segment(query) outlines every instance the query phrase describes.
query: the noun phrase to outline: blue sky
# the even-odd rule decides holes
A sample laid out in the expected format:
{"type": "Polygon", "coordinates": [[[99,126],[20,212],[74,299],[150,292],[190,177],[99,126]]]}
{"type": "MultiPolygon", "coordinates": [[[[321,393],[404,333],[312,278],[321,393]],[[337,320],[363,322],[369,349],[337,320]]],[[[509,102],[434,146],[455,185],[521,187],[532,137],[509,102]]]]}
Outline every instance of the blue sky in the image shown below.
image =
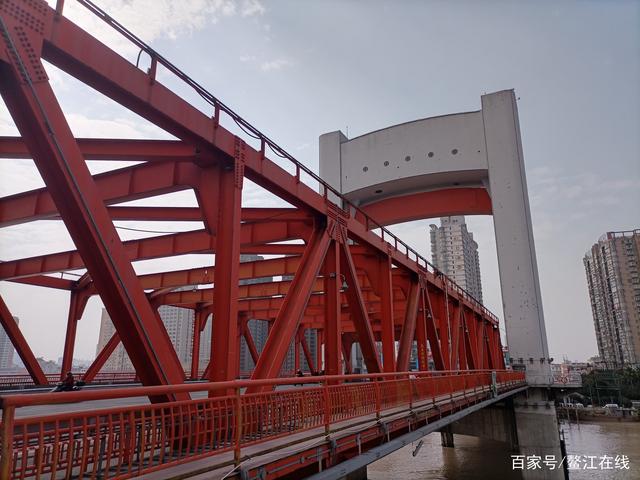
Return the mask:
{"type": "MultiPolygon", "coordinates": [[[[584,253],[604,231],[640,228],[640,1],[520,2],[247,1],[101,0],[98,4],[301,160],[317,170],[317,137],[339,128],[352,137],[387,126],[424,117],[479,109],[481,94],[514,87],[517,96],[549,345],[552,356],[585,359],[597,352],[582,260],[584,253]]],[[[166,135],[50,67],[51,80],[75,133],[88,136],[161,137],[166,135]]],[[[66,309],[65,294],[0,283],[0,289],[38,354],[54,359],[61,355],[66,309]],[[40,302],[25,301],[36,291],[40,302]],[[42,326],[52,332],[43,339],[42,326]]],[[[42,222],[37,233],[29,226],[9,228],[0,237],[0,260],[73,248],[61,226],[42,222]]],[[[491,217],[468,217],[468,224],[479,243],[485,303],[500,316],[502,312],[491,217]]],[[[29,161],[4,161],[0,167],[0,194],[6,195],[42,184],[29,161]]],[[[79,326],[78,357],[92,358],[97,340],[100,304],[93,299],[79,326]]],[[[83,13],[74,2],[68,2],[65,13],[132,60],[138,53],[83,13]]],[[[429,253],[427,220],[393,227],[394,231],[425,255],[429,253]]],[[[0,103],[0,135],[15,132],[4,106],[0,103]]],[[[246,199],[263,204],[261,194],[254,190],[246,199]]],[[[185,205],[193,200],[186,194],[175,198],[185,205]]],[[[160,80],[175,84],[160,71],[160,80]]],[[[191,100],[193,94],[180,89],[191,100]]]]}

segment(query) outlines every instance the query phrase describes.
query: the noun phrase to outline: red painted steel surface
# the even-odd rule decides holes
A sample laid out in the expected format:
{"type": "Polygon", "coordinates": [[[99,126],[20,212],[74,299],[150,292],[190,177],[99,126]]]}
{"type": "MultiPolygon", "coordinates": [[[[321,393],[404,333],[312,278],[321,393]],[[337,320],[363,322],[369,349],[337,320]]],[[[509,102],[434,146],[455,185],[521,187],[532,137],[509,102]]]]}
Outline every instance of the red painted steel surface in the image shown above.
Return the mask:
{"type": "MultiPolygon", "coordinates": [[[[211,361],[205,370],[209,380],[232,380],[239,377],[239,336],[244,335],[255,363],[252,379],[277,378],[291,344],[309,359],[320,352],[312,369],[336,375],[352,371],[350,353],[353,343],[359,343],[369,372],[407,371],[413,344],[417,342],[419,369],[456,370],[504,369],[497,317],[381,225],[398,221],[398,209],[390,204],[371,205],[362,211],[343,198],[338,206],[330,199],[339,193],[155,51],[86,0],[79,1],[151,57],[153,69],[143,71],[113,51],[42,1],[1,1],[0,89],[22,137],[0,139],[0,157],[34,159],[47,187],[0,198],[0,228],[41,220],[64,221],[77,249],[0,262],[0,280],[71,291],[61,375],[72,363],[77,325],[88,297],[99,295],[113,319],[117,332],[84,376],[88,380],[100,378],[100,369],[120,340],[133,360],[138,378],[146,385],[177,384],[200,376],[199,366],[193,361],[186,376],[156,310],[161,305],[175,305],[198,312],[193,355],[199,354],[202,328],[212,315],[211,361]],[[74,139],[41,64],[43,59],[178,138],[171,140],[74,139]],[[178,222],[186,220],[203,222],[198,229],[121,242],[115,222],[123,220],[178,222]],[[216,257],[200,268],[136,275],[132,263],[195,253],[216,257]],[[198,92],[212,106],[209,112],[201,112],[154,78],[157,64],[198,92]],[[291,205],[285,208],[248,208],[241,205],[245,177],[291,205]],[[151,197],[188,189],[195,195],[198,207],[132,207],[121,203],[151,197]],[[260,355],[244,323],[250,317],[270,322],[270,333],[260,355]],[[144,163],[92,176],[88,173],[86,159],[135,161],[144,163]],[[299,335],[308,328],[315,331],[320,342],[314,353],[299,335]],[[240,253],[264,254],[271,258],[240,263],[240,253]],[[242,139],[225,128],[224,123],[238,125],[248,134],[242,139]],[[59,276],[60,272],[87,269],[82,277],[59,276]],[[242,281],[263,278],[263,283],[244,285],[242,281]]],[[[469,189],[454,189],[430,194],[420,210],[402,212],[417,219],[430,210],[475,206],[479,214],[491,209],[483,193],[469,189]]],[[[19,330],[3,309],[3,319],[36,384],[51,381],[40,370],[19,330]]],[[[258,395],[271,386],[252,384],[258,395]]]]}
{"type": "MultiPolygon", "coordinates": [[[[523,386],[525,382],[523,373],[510,371],[477,371],[473,372],[409,372],[386,374],[236,381],[163,387],[141,387],[76,393],[19,395],[0,397],[3,410],[3,424],[14,427],[2,433],[1,443],[3,448],[0,469],[6,479],[47,478],[129,478],[233,450],[236,465],[242,461],[242,448],[316,428],[328,433],[340,422],[374,414],[374,420],[390,409],[403,409],[410,417],[414,405],[420,402],[450,402],[459,410],[489,396],[523,386]],[[199,391],[209,392],[209,397],[171,402],[62,413],[36,417],[15,416],[16,409],[27,406],[146,396],[176,396],[199,391]],[[273,390],[273,387],[296,384],[305,384],[301,388],[273,390]],[[241,389],[263,392],[240,394],[241,389]]],[[[287,463],[288,456],[283,454],[282,462],[287,463]]]]}

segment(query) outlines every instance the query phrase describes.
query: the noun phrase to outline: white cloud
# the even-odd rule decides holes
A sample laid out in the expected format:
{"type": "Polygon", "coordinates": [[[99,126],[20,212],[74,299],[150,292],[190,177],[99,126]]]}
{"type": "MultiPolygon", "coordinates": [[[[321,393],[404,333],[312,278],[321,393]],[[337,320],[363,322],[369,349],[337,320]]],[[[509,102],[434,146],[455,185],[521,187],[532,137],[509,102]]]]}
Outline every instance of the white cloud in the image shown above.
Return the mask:
{"type": "Polygon", "coordinates": [[[257,0],[245,0],[242,2],[241,13],[242,16],[249,16],[261,14],[265,13],[265,7],[257,0]]]}
{"type": "Polygon", "coordinates": [[[260,69],[265,72],[276,71],[281,70],[281,69],[292,65],[292,62],[290,60],[283,58],[279,58],[273,60],[261,62],[260,69]]]}
{"type": "MultiPolygon", "coordinates": [[[[244,17],[264,14],[265,9],[259,0],[194,0],[177,2],[173,0],[104,0],[99,4],[103,10],[148,44],[158,38],[167,38],[174,39],[183,34],[190,34],[207,26],[218,22],[221,18],[234,16],[239,13],[244,17]]],[[[137,55],[138,49],[104,22],[84,7],[74,2],[66,2],[63,14],[122,55],[137,55]]],[[[51,5],[55,4],[55,0],[48,0],[51,5]]]]}

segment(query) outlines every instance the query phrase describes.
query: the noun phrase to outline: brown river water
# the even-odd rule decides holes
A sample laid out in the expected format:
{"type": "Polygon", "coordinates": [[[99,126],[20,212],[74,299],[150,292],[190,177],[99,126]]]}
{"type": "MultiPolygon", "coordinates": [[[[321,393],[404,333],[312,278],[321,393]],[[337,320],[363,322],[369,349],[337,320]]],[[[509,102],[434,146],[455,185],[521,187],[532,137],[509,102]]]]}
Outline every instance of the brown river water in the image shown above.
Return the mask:
{"type": "MultiPolygon", "coordinates": [[[[415,458],[412,456],[416,443],[399,450],[368,466],[368,479],[373,480],[400,479],[405,480],[422,480],[426,479],[445,480],[500,480],[521,479],[520,471],[512,469],[512,454],[504,444],[474,437],[459,435],[455,435],[455,448],[442,448],[439,432],[423,437],[424,443],[415,458]]],[[[563,422],[561,426],[564,432],[568,455],[581,455],[583,459],[579,463],[581,469],[571,468],[569,474],[571,480],[595,479],[600,480],[629,479],[640,480],[640,422],[630,423],[592,423],[576,425],[563,422]],[[612,457],[627,455],[630,469],[615,468],[615,463],[611,459],[611,469],[603,469],[598,465],[604,455],[612,457]],[[591,464],[584,456],[596,456],[595,465],[596,469],[583,469],[591,464]]]]}

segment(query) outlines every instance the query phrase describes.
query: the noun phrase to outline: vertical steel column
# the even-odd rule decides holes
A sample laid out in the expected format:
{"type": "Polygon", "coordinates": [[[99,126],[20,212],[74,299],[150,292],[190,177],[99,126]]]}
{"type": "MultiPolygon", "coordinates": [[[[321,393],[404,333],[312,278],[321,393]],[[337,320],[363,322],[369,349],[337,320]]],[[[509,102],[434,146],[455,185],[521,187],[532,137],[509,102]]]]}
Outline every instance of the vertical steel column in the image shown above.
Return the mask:
{"type": "Polygon", "coordinates": [[[432,312],[436,320],[436,322],[440,347],[444,363],[444,370],[450,370],[450,331],[447,318],[448,310],[445,304],[447,298],[443,292],[439,290],[435,290],[431,296],[432,308],[432,312]]]}
{"type": "Polygon", "coordinates": [[[199,308],[194,311],[193,333],[192,340],[193,338],[191,364],[190,375],[190,379],[194,380],[198,379],[199,371],[199,366],[200,348],[202,327],[204,311],[199,308]]]}
{"type": "Polygon", "coordinates": [[[122,338],[128,353],[142,381],[145,385],[180,383],[185,379],[182,368],[161,320],[152,310],[97,188],[50,85],[39,57],[42,46],[42,33],[37,34],[23,27],[19,22],[6,15],[2,24],[4,47],[10,53],[11,65],[0,61],[0,92],[21,134],[73,240],[117,330],[123,334],[122,338]],[[28,34],[18,42],[14,33],[27,30],[28,34]]]}
{"type": "MultiPolygon", "coordinates": [[[[323,362],[323,347],[324,341],[323,339],[324,335],[324,331],[321,329],[316,329],[316,367],[318,372],[325,371],[326,367],[323,362]]],[[[326,294],[326,288],[325,290],[325,296],[326,294]]],[[[339,357],[338,360],[339,363],[339,357]]]]}
{"type": "Polygon", "coordinates": [[[241,205],[244,174],[245,143],[236,136],[234,162],[217,167],[218,187],[215,269],[214,294],[215,295],[212,331],[210,370],[207,378],[211,381],[234,380],[238,374],[239,363],[238,340],[238,299],[240,248],[241,205]]]}
{"type": "Polygon", "coordinates": [[[428,361],[427,334],[427,309],[425,303],[425,289],[422,285],[422,279],[421,282],[419,297],[419,307],[416,325],[415,337],[417,345],[418,365],[420,371],[425,371],[429,369],[428,361]]]}
{"type": "Polygon", "coordinates": [[[11,342],[15,348],[33,380],[36,385],[47,385],[48,381],[27,342],[7,306],[0,295],[0,323],[11,342]]]}
{"type": "MultiPolygon", "coordinates": [[[[355,267],[349,248],[348,244],[341,244],[340,252],[341,264],[341,269],[344,273],[348,287],[345,292],[348,300],[350,314],[353,320],[357,334],[358,340],[367,368],[368,373],[377,373],[381,372],[378,354],[376,347],[373,331],[359,284],[355,267]]],[[[342,237],[347,238],[346,232],[342,237]]]]}
{"type": "Polygon", "coordinates": [[[477,353],[477,343],[475,339],[476,331],[476,326],[478,317],[474,312],[471,316],[471,322],[466,317],[465,341],[465,345],[467,361],[470,369],[479,369],[480,367],[478,362],[477,353]]]}
{"type": "Polygon", "coordinates": [[[468,333],[465,311],[465,307],[463,303],[460,308],[460,320],[461,336],[459,341],[458,352],[460,369],[469,369],[467,356],[467,352],[465,342],[465,338],[468,333]]]}
{"type": "Polygon", "coordinates": [[[340,269],[339,254],[339,245],[337,241],[332,240],[327,252],[324,264],[324,312],[325,316],[324,343],[324,367],[326,375],[338,375],[342,374],[341,350],[341,297],[340,290],[342,285],[340,269]]]}
{"type": "Polygon", "coordinates": [[[407,371],[409,366],[410,356],[416,328],[416,319],[418,311],[420,296],[420,287],[417,280],[412,279],[410,285],[405,313],[405,319],[402,329],[398,352],[397,365],[397,371],[407,371]]]}
{"type": "Polygon", "coordinates": [[[453,322],[451,328],[451,334],[452,336],[450,354],[450,370],[459,370],[459,352],[458,352],[460,336],[460,330],[461,326],[460,319],[460,310],[461,306],[459,301],[457,304],[452,304],[452,310],[453,322]]]}
{"type": "Polygon", "coordinates": [[[294,355],[294,374],[297,374],[300,369],[300,330],[298,329],[293,343],[294,355]]]}
{"type": "Polygon", "coordinates": [[[343,335],[341,341],[341,346],[344,360],[345,372],[347,374],[353,373],[352,356],[351,354],[352,352],[354,341],[351,334],[347,335],[343,335]]]}
{"type": "Polygon", "coordinates": [[[483,316],[477,315],[478,322],[477,324],[477,328],[475,332],[475,337],[477,348],[477,357],[476,355],[477,364],[476,368],[482,369],[486,369],[484,346],[485,343],[484,338],[485,326],[485,322],[483,316]]]}
{"type": "Polygon", "coordinates": [[[383,359],[383,368],[385,372],[392,372],[396,370],[395,347],[395,334],[394,313],[392,275],[392,266],[391,257],[387,255],[386,257],[380,257],[378,261],[378,273],[381,302],[381,335],[383,359]]]}
{"type": "Polygon", "coordinates": [[[426,320],[427,336],[428,341],[431,348],[434,364],[436,370],[444,370],[445,366],[442,352],[441,343],[439,335],[432,303],[431,300],[431,296],[429,292],[428,286],[425,286],[424,291],[424,295],[427,312],[426,320]]]}
{"type": "Polygon", "coordinates": [[[76,337],[77,323],[80,319],[84,311],[88,298],[87,294],[82,290],[71,290],[70,295],[69,310],[68,314],[67,325],[60,377],[62,381],[68,372],[71,371],[76,337]]]}

